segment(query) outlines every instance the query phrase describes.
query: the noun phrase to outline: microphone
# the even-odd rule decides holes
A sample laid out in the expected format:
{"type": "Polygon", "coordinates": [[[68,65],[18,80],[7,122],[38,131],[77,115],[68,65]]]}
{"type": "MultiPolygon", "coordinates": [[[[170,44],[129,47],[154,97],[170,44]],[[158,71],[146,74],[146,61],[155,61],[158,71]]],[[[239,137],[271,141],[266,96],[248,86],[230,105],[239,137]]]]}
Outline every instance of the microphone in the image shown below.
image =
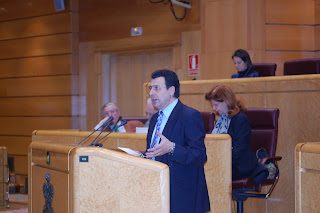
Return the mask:
{"type": "MultiPolygon", "coordinates": [[[[107,121],[102,125],[100,127],[96,129],[94,129],[94,131],[86,137],[84,139],[77,144],[80,145],[82,143],[89,137],[94,133],[103,127],[104,125],[109,126],[108,123],[110,123],[110,120],[111,122],[114,118],[112,117],[113,116],[109,117],[107,121]]],[[[103,132],[105,129],[102,131],[103,132]]]]}
{"type": "MultiPolygon", "coordinates": [[[[115,131],[115,128],[116,124],[111,131],[106,135],[104,136],[100,139],[94,144],[93,145],[93,146],[97,146],[102,147],[102,146],[103,145],[98,143],[113,132],[115,131]]],[[[126,123],[127,125],[127,120],[125,120],[116,128],[118,128],[125,125],[126,123]]]]}
{"type": "MultiPolygon", "coordinates": [[[[89,146],[93,146],[95,141],[96,141],[96,140],[101,134],[103,132],[109,127],[111,123],[108,123],[110,124],[106,126],[103,130],[104,131],[101,131],[99,135],[91,142],[89,146]]],[[[122,118],[122,116],[119,116],[118,120],[117,121],[112,130],[114,129],[116,125],[122,118]]],[[[113,121],[113,116],[112,119],[113,121]]]]}

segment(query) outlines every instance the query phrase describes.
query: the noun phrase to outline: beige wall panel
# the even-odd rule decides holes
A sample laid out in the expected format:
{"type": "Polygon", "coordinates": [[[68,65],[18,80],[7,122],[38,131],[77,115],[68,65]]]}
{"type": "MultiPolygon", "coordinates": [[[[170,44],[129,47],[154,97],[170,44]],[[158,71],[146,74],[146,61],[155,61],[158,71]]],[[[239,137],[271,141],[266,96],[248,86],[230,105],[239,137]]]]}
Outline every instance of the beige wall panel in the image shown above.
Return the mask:
{"type": "MultiPolygon", "coordinates": [[[[320,170],[320,166],[319,161],[320,163],[320,157],[319,153],[315,153],[301,152],[301,157],[300,155],[301,163],[301,167],[305,169],[316,170],[320,170]]],[[[314,145],[319,145],[319,143],[318,143],[314,145]]],[[[317,148],[316,146],[315,149],[317,148]]]]}
{"type": "MultiPolygon", "coordinates": [[[[265,50],[265,25],[264,27],[265,21],[266,5],[265,0],[247,0],[247,6],[248,14],[247,21],[248,29],[248,35],[247,39],[248,45],[246,49],[251,50],[255,50],[255,54],[256,53],[260,52],[257,50],[265,50]]],[[[262,59],[263,61],[263,57],[259,58],[256,58],[260,60],[262,59]]],[[[235,37],[237,37],[237,33],[236,32],[235,37]]],[[[255,58],[250,58],[253,59],[255,58]]]]}
{"type": "Polygon", "coordinates": [[[0,135],[25,136],[31,136],[32,132],[37,129],[39,130],[60,129],[71,129],[71,125],[72,119],[71,117],[0,117],[0,135]]]}
{"type": "Polygon", "coordinates": [[[143,83],[152,81],[151,80],[151,74],[155,71],[161,69],[168,69],[172,70],[174,69],[173,64],[173,53],[172,49],[168,49],[170,50],[157,52],[152,52],[144,53],[144,60],[143,64],[144,68],[144,74],[143,79],[145,79],[145,81],[143,83]]]}
{"type": "Polygon", "coordinates": [[[9,98],[0,98],[0,116],[9,116],[7,115],[14,116],[65,116],[78,115],[77,108],[78,102],[73,100],[79,98],[76,96],[60,96],[56,97],[25,97],[17,98],[19,97],[9,98]]]}
{"type": "Polygon", "coordinates": [[[207,54],[203,54],[202,53],[200,62],[201,64],[201,69],[203,70],[203,74],[201,74],[201,80],[214,79],[226,79],[231,78],[232,74],[237,73],[234,63],[231,57],[234,51],[228,51],[224,52],[220,52],[207,54]]]}
{"type": "Polygon", "coordinates": [[[280,109],[279,135],[276,155],[282,156],[284,158],[279,162],[279,166],[281,169],[281,174],[286,174],[281,176],[272,196],[274,200],[280,199],[282,205],[278,205],[277,202],[272,202],[268,200],[268,209],[272,212],[294,212],[294,207],[293,203],[294,199],[294,177],[293,173],[294,169],[294,157],[292,152],[288,152],[288,150],[293,150],[297,143],[301,141],[316,141],[320,138],[320,134],[318,128],[319,119],[320,119],[319,115],[311,112],[318,111],[317,107],[320,103],[320,99],[314,98],[320,96],[319,92],[309,92],[308,94],[301,92],[291,92],[289,93],[286,92],[282,93],[267,94],[267,107],[275,107],[280,109]]]}
{"type": "Polygon", "coordinates": [[[141,112],[141,108],[143,108],[142,103],[142,86],[145,79],[142,78],[143,74],[142,75],[143,69],[142,70],[143,64],[142,55],[141,54],[137,55],[118,56],[117,59],[117,102],[123,116],[131,116],[140,115],[136,113],[141,112]]]}
{"type": "MultiPolygon", "coordinates": [[[[20,175],[20,174],[25,175],[29,174],[28,173],[28,155],[23,156],[25,155],[20,156],[16,155],[12,157],[14,157],[14,162],[15,174],[20,175]]],[[[11,158],[11,155],[10,156],[11,158]]]]}
{"type": "Polygon", "coordinates": [[[35,76],[56,75],[76,73],[78,72],[78,69],[71,69],[71,67],[77,67],[75,62],[78,62],[78,55],[63,54],[65,55],[60,55],[37,57],[25,58],[4,60],[0,60],[0,68],[1,66],[0,78],[35,76]]]}
{"type": "MultiPolygon", "coordinates": [[[[265,56],[265,58],[266,62],[275,63],[277,64],[276,75],[277,76],[282,76],[283,74],[283,70],[284,62],[286,61],[299,59],[308,58],[315,58],[317,53],[311,52],[307,52],[295,51],[297,52],[291,51],[266,51],[265,56]]],[[[320,56],[320,55],[318,56],[319,58],[320,56]]]]}
{"type": "MultiPolygon", "coordinates": [[[[316,26],[315,27],[315,37],[314,35],[315,39],[315,50],[319,51],[320,49],[320,25],[316,26]]],[[[320,12],[320,9],[319,10],[320,12]]]]}
{"type": "Polygon", "coordinates": [[[72,78],[75,82],[76,76],[52,76],[48,77],[40,77],[28,78],[6,79],[0,79],[0,97],[17,96],[40,96],[61,95],[77,95],[77,90],[78,86],[70,83],[72,78]]]}
{"type": "MultiPolygon", "coordinates": [[[[46,15],[53,13],[56,13],[54,3],[54,1],[49,1],[37,0],[27,1],[21,4],[21,0],[2,0],[1,2],[1,6],[4,10],[0,13],[0,20],[2,21],[16,19],[20,19],[24,18],[31,17],[46,15]]],[[[65,11],[69,11],[70,9],[70,0],[64,0],[65,4],[65,11]]],[[[72,0],[74,2],[77,2],[77,0],[72,0]]]]}
{"type": "MultiPolygon", "coordinates": [[[[85,0],[80,2],[80,31],[85,32],[80,35],[80,41],[92,41],[105,40],[130,37],[130,31],[132,27],[142,26],[143,30],[143,36],[147,35],[151,35],[180,32],[190,30],[200,30],[199,4],[199,0],[192,0],[192,9],[188,9],[186,17],[183,21],[176,21],[169,8],[169,4],[166,5],[162,4],[153,4],[149,1],[141,1],[123,0],[120,5],[117,1],[89,0],[91,1],[85,0]]],[[[178,6],[174,6],[177,17],[182,17],[184,10],[184,8],[178,6]]]]}
{"type": "Polygon", "coordinates": [[[320,211],[319,210],[320,206],[319,198],[320,199],[319,193],[320,189],[320,185],[318,184],[320,180],[320,176],[319,171],[315,171],[314,173],[312,172],[302,172],[301,175],[301,186],[302,184],[301,191],[301,202],[301,212],[307,212],[311,213],[320,211]]]}
{"type": "Polygon", "coordinates": [[[312,75],[306,75],[311,79],[290,80],[277,81],[267,82],[266,85],[266,90],[269,92],[286,92],[299,91],[303,92],[304,91],[308,91],[309,93],[315,91],[320,91],[319,79],[317,79],[319,76],[318,74],[314,74],[312,75]],[[312,79],[314,77],[315,79],[312,79]]]}
{"type": "Polygon", "coordinates": [[[265,96],[264,94],[257,93],[259,94],[237,94],[243,101],[244,105],[248,108],[264,108],[266,107],[266,103],[265,96]]]}
{"type": "MultiPolygon", "coordinates": [[[[188,70],[189,64],[188,55],[191,54],[199,54],[199,59],[200,61],[201,59],[201,54],[200,56],[201,50],[201,32],[199,31],[189,31],[187,32],[183,32],[182,35],[182,41],[183,43],[182,50],[183,51],[179,53],[181,57],[181,53],[182,53],[182,67],[183,73],[180,77],[179,75],[179,80],[191,80],[194,78],[200,78],[205,70],[203,69],[199,66],[199,73],[201,74],[198,76],[189,76],[188,70]]],[[[199,61],[199,65],[200,65],[201,62],[199,61]]]]}
{"type": "Polygon", "coordinates": [[[27,155],[28,153],[28,147],[32,140],[31,136],[0,136],[0,146],[3,146],[7,147],[8,153],[10,155],[27,155]]]}
{"type": "Polygon", "coordinates": [[[0,41],[0,47],[1,51],[0,54],[0,59],[16,58],[23,57],[41,56],[44,55],[63,54],[70,53],[74,50],[72,45],[71,47],[72,41],[72,34],[68,33],[63,34],[47,36],[28,38],[16,40],[12,40],[0,41]]]}
{"type": "Polygon", "coordinates": [[[317,24],[315,21],[314,17],[316,12],[315,11],[315,7],[314,5],[316,1],[312,0],[280,0],[282,1],[274,0],[267,0],[266,3],[266,22],[269,23],[295,24],[317,24]]]}
{"type": "Polygon", "coordinates": [[[313,26],[281,25],[265,25],[266,33],[266,49],[271,50],[287,50],[312,51],[316,50],[315,47],[315,27],[313,26]]]}
{"type": "Polygon", "coordinates": [[[184,104],[193,108],[197,109],[199,111],[205,111],[205,107],[204,109],[205,102],[203,100],[203,95],[200,94],[196,95],[197,94],[193,95],[189,94],[185,95],[182,94],[179,98],[183,104],[184,104]]]}
{"type": "Polygon", "coordinates": [[[243,48],[247,47],[247,34],[248,26],[242,23],[247,23],[247,5],[245,0],[236,1],[234,0],[227,1],[208,1],[205,6],[204,13],[204,20],[202,26],[202,50],[204,53],[208,53],[232,51],[235,49],[242,47],[243,48]]]}
{"type": "Polygon", "coordinates": [[[52,14],[45,16],[36,17],[24,19],[20,19],[7,22],[0,22],[0,40],[16,39],[21,38],[38,36],[58,34],[74,31],[71,27],[71,13],[59,13],[57,14],[52,14]]]}

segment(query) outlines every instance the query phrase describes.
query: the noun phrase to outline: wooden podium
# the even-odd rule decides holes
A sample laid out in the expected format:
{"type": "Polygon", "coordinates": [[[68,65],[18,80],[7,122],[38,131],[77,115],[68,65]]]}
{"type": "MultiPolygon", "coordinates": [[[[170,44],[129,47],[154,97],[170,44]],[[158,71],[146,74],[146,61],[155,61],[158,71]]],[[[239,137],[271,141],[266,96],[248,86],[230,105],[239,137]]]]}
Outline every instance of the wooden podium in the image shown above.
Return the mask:
{"type": "Polygon", "coordinates": [[[76,145],[36,141],[38,142],[32,142],[29,148],[29,212],[43,212],[44,208],[58,212],[146,212],[169,212],[170,199],[169,194],[169,169],[167,165],[157,162],[129,155],[122,152],[96,147],[80,146],[76,145]]]}

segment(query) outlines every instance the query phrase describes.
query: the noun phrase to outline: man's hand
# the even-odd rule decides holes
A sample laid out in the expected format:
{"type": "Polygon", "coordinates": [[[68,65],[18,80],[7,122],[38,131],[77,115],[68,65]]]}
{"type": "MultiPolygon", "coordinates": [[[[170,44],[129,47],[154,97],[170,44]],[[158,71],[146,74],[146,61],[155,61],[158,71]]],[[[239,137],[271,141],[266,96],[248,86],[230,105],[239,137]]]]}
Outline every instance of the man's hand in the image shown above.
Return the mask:
{"type": "Polygon", "coordinates": [[[157,133],[161,140],[161,143],[157,146],[153,148],[148,149],[146,153],[146,158],[151,158],[163,155],[170,152],[172,148],[174,143],[170,141],[163,135],[158,131],[155,133],[157,133]]]}
{"type": "Polygon", "coordinates": [[[98,129],[109,119],[109,116],[106,117],[99,122],[99,124],[93,129],[99,130],[97,129],[101,130],[102,129],[98,129]]]}

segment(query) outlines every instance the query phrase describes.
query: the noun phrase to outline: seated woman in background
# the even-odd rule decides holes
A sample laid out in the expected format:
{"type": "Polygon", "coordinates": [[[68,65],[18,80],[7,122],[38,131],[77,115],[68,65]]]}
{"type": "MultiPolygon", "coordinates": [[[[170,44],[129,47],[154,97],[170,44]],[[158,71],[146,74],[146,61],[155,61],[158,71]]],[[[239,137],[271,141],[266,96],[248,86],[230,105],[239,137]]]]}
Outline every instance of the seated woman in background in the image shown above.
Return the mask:
{"type": "Polygon", "coordinates": [[[214,111],[220,115],[219,119],[218,119],[212,132],[212,134],[229,134],[232,139],[232,178],[233,180],[245,178],[253,178],[255,185],[262,183],[268,176],[268,171],[262,164],[258,163],[258,160],[254,152],[252,152],[250,143],[251,131],[250,123],[246,114],[246,109],[242,102],[238,99],[236,97],[233,91],[229,88],[223,85],[219,85],[212,89],[210,92],[206,93],[205,98],[210,101],[214,111]]]}
{"type": "Polygon", "coordinates": [[[252,63],[249,55],[248,52],[242,49],[237,49],[232,56],[232,58],[239,73],[233,74],[231,78],[236,78],[255,77],[261,77],[261,75],[257,72],[253,70],[252,69],[252,63]]]}

